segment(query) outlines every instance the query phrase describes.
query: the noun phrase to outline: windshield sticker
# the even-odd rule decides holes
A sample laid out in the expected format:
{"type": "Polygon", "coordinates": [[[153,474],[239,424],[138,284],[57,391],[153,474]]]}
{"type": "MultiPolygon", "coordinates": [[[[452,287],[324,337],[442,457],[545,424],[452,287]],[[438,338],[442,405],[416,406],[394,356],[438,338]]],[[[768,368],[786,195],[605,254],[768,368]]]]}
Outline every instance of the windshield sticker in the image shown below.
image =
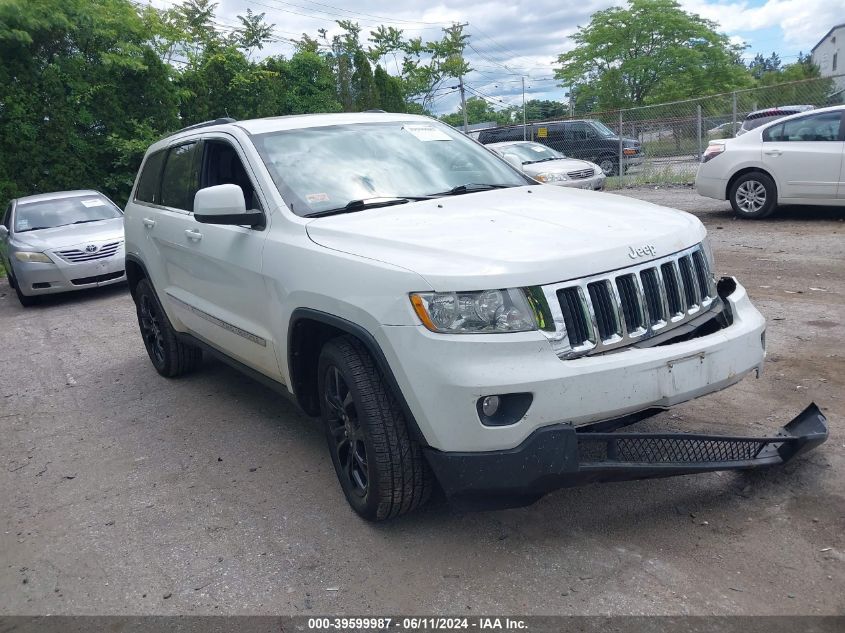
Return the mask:
{"type": "Polygon", "coordinates": [[[309,204],[314,204],[329,201],[329,197],[327,193],[312,193],[306,195],[306,199],[309,204]]]}
{"type": "Polygon", "coordinates": [[[20,218],[17,222],[17,230],[20,231],[28,230],[30,226],[30,224],[29,220],[24,218],[20,218]]]}
{"type": "Polygon", "coordinates": [[[101,206],[105,206],[105,201],[98,199],[91,199],[87,200],[83,200],[81,201],[84,206],[88,208],[96,207],[101,206]]]}
{"type": "Polygon", "coordinates": [[[429,125],[405,125],[402,129],[408,132],[417,138],[418,140],[426,142],[431,141],[451,141],[452,139],[444,132],[429,125]]]}
{"type": "Polygon", "coordinates": [[[541,146],[532,146],[532,150],[539,153],[544,153],[546,150],[546,148],[541,146]]]}

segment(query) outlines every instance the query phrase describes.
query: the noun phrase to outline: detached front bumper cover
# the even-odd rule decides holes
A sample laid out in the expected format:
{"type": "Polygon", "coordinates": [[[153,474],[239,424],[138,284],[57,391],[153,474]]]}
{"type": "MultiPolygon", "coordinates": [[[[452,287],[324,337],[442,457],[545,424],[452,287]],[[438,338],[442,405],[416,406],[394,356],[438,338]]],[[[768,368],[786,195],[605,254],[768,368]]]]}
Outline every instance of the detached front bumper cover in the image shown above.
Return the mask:
{"type": "Polygon", "coordinates": [[[478,504],[484,507],[524,505],[555,489],[591,483],[642,479],[725,470],[746,470],[782,464],[824,442],[828,436],[827,420],[814,402],[775,435],[768,437],[727,436],[676,432],[658,433],[608,432],[579,431],[571,425],[561,424],[538,429],[518,447],[509,450],[480,453],[451,453],[428,449],[426,453],[430,464],[447,495],[455,500],[478,504]]]}

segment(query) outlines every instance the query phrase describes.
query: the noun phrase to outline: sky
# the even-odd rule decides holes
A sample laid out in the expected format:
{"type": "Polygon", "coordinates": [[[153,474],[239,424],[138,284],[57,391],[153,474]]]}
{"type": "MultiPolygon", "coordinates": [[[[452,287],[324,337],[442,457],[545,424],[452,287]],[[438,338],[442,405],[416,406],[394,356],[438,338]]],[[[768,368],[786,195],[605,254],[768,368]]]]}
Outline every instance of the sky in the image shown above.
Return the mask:
{"type": "MultiPolygon", "coordinates": [[[[290,40],[305,32],[315,37],[318,29],[327,28],[330,35],[338,30],[334,20],[351,19],[360,23],[364,34],[381,23],[403,29],[407,37],[439,38],[442,28],[454,22],[469,23],[465,30],[471,37],[465,55],[475,71],[466,77],[467,96],[481,96],[497,107],[522,103],[522,82],[525,77],[526,99],[565,100],[567,89],[553,79],[553,68],[558,55],[572,47],[570,37],[596,11],[625,3],[617,0],[582,0],[578,2],[550,0],[357,0],[218,0],[216,21],[221,25],[237,24],[236,16],[249,8],[255,13],[264,13],[267,21],[275,25],[275,41],[266,46],[262,54],[292,54],[290,40]]],[[[845,0],[678,0],[684,9],[716,22],[719,30],[738,42],[747,44],[746,57],[777,52],[785,64],[795,61],[800,51],[806,53],[835,25],[845,22],[845,0]]],[[[458,93],[444,90],[432,106],[437,114],[454,111],[459,105],[458,93]]],[[[177,0],[143,0],[159,7],[171,7],[177,0]]],[[[398,71],[391,60],[385,60],[388,72],[398,71]]]]}

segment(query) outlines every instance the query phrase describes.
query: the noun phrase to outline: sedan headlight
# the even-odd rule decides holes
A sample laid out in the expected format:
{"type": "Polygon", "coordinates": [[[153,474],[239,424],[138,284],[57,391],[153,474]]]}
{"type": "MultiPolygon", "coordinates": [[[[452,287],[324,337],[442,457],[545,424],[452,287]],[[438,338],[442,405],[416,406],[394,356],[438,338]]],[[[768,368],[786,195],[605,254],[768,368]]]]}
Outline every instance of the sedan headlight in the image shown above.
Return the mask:
{"type": "Polygon", "coordinates": [[[475,333],[496,333],[534,331],[538,328],[534,313],[521,289],[504,289],[467,292],[453,292],[411,293],[410,298],[416,314],[429,330],[440,333],[470,334],[475,333]]]}
{"type": "Polygon", "coordinates": [[[15,258],[22,262],[51,263],[53,261],[44,253],[38,252],[19,251],[15,253],[15,258]]]}
{"type": "Polygon", "coordinates": [[[534,176],[535,180],[546,183],[553,182],[565,181],[569,180],[568,176],[564,173],[548,172],[544,172],[534,176]]]}

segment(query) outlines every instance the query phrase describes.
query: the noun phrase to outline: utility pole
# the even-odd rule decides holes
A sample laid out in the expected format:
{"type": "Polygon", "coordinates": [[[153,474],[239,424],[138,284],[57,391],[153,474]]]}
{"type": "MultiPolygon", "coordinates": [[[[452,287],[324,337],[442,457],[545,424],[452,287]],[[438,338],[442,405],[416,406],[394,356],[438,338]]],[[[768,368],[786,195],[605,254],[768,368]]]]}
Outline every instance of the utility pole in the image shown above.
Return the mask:
{"type": "Polygon", "coordinates": [[[522,95],[523,109],[522,107],[523,113],[523,139],[525,142],[527,133],[526,132],[526,113],[525,90],[525,78],[526,77],[522,76],[522,95]]]}
{"type": "Polygon", "coordinates": [[[461,104],[463,115],[464,125],[463,130],[466,135],[468,132],[468,118],[466,106],[465,91],[463,79],[462,74],[459,78],[459,85],[461,100],[461,104]]]}
{"type": "MultiPolygon", "coordinates": [[[[465,91],[463,77],[462,73],[458,76],[461,101],[461,105],[463,113],[464,125],[463,133],[468,134],[468,118],[466,106],[465,91]]],[[[457,32],[459,33],[470,24],[466,22],[464,23],[453,23],[451,27],[447,27],[441,28],[445,33],[450,34],[457,32]]],[[[461,67],[463,67],[463,38],[460,41],[460,53],[459,51],[461,67]]]]}

